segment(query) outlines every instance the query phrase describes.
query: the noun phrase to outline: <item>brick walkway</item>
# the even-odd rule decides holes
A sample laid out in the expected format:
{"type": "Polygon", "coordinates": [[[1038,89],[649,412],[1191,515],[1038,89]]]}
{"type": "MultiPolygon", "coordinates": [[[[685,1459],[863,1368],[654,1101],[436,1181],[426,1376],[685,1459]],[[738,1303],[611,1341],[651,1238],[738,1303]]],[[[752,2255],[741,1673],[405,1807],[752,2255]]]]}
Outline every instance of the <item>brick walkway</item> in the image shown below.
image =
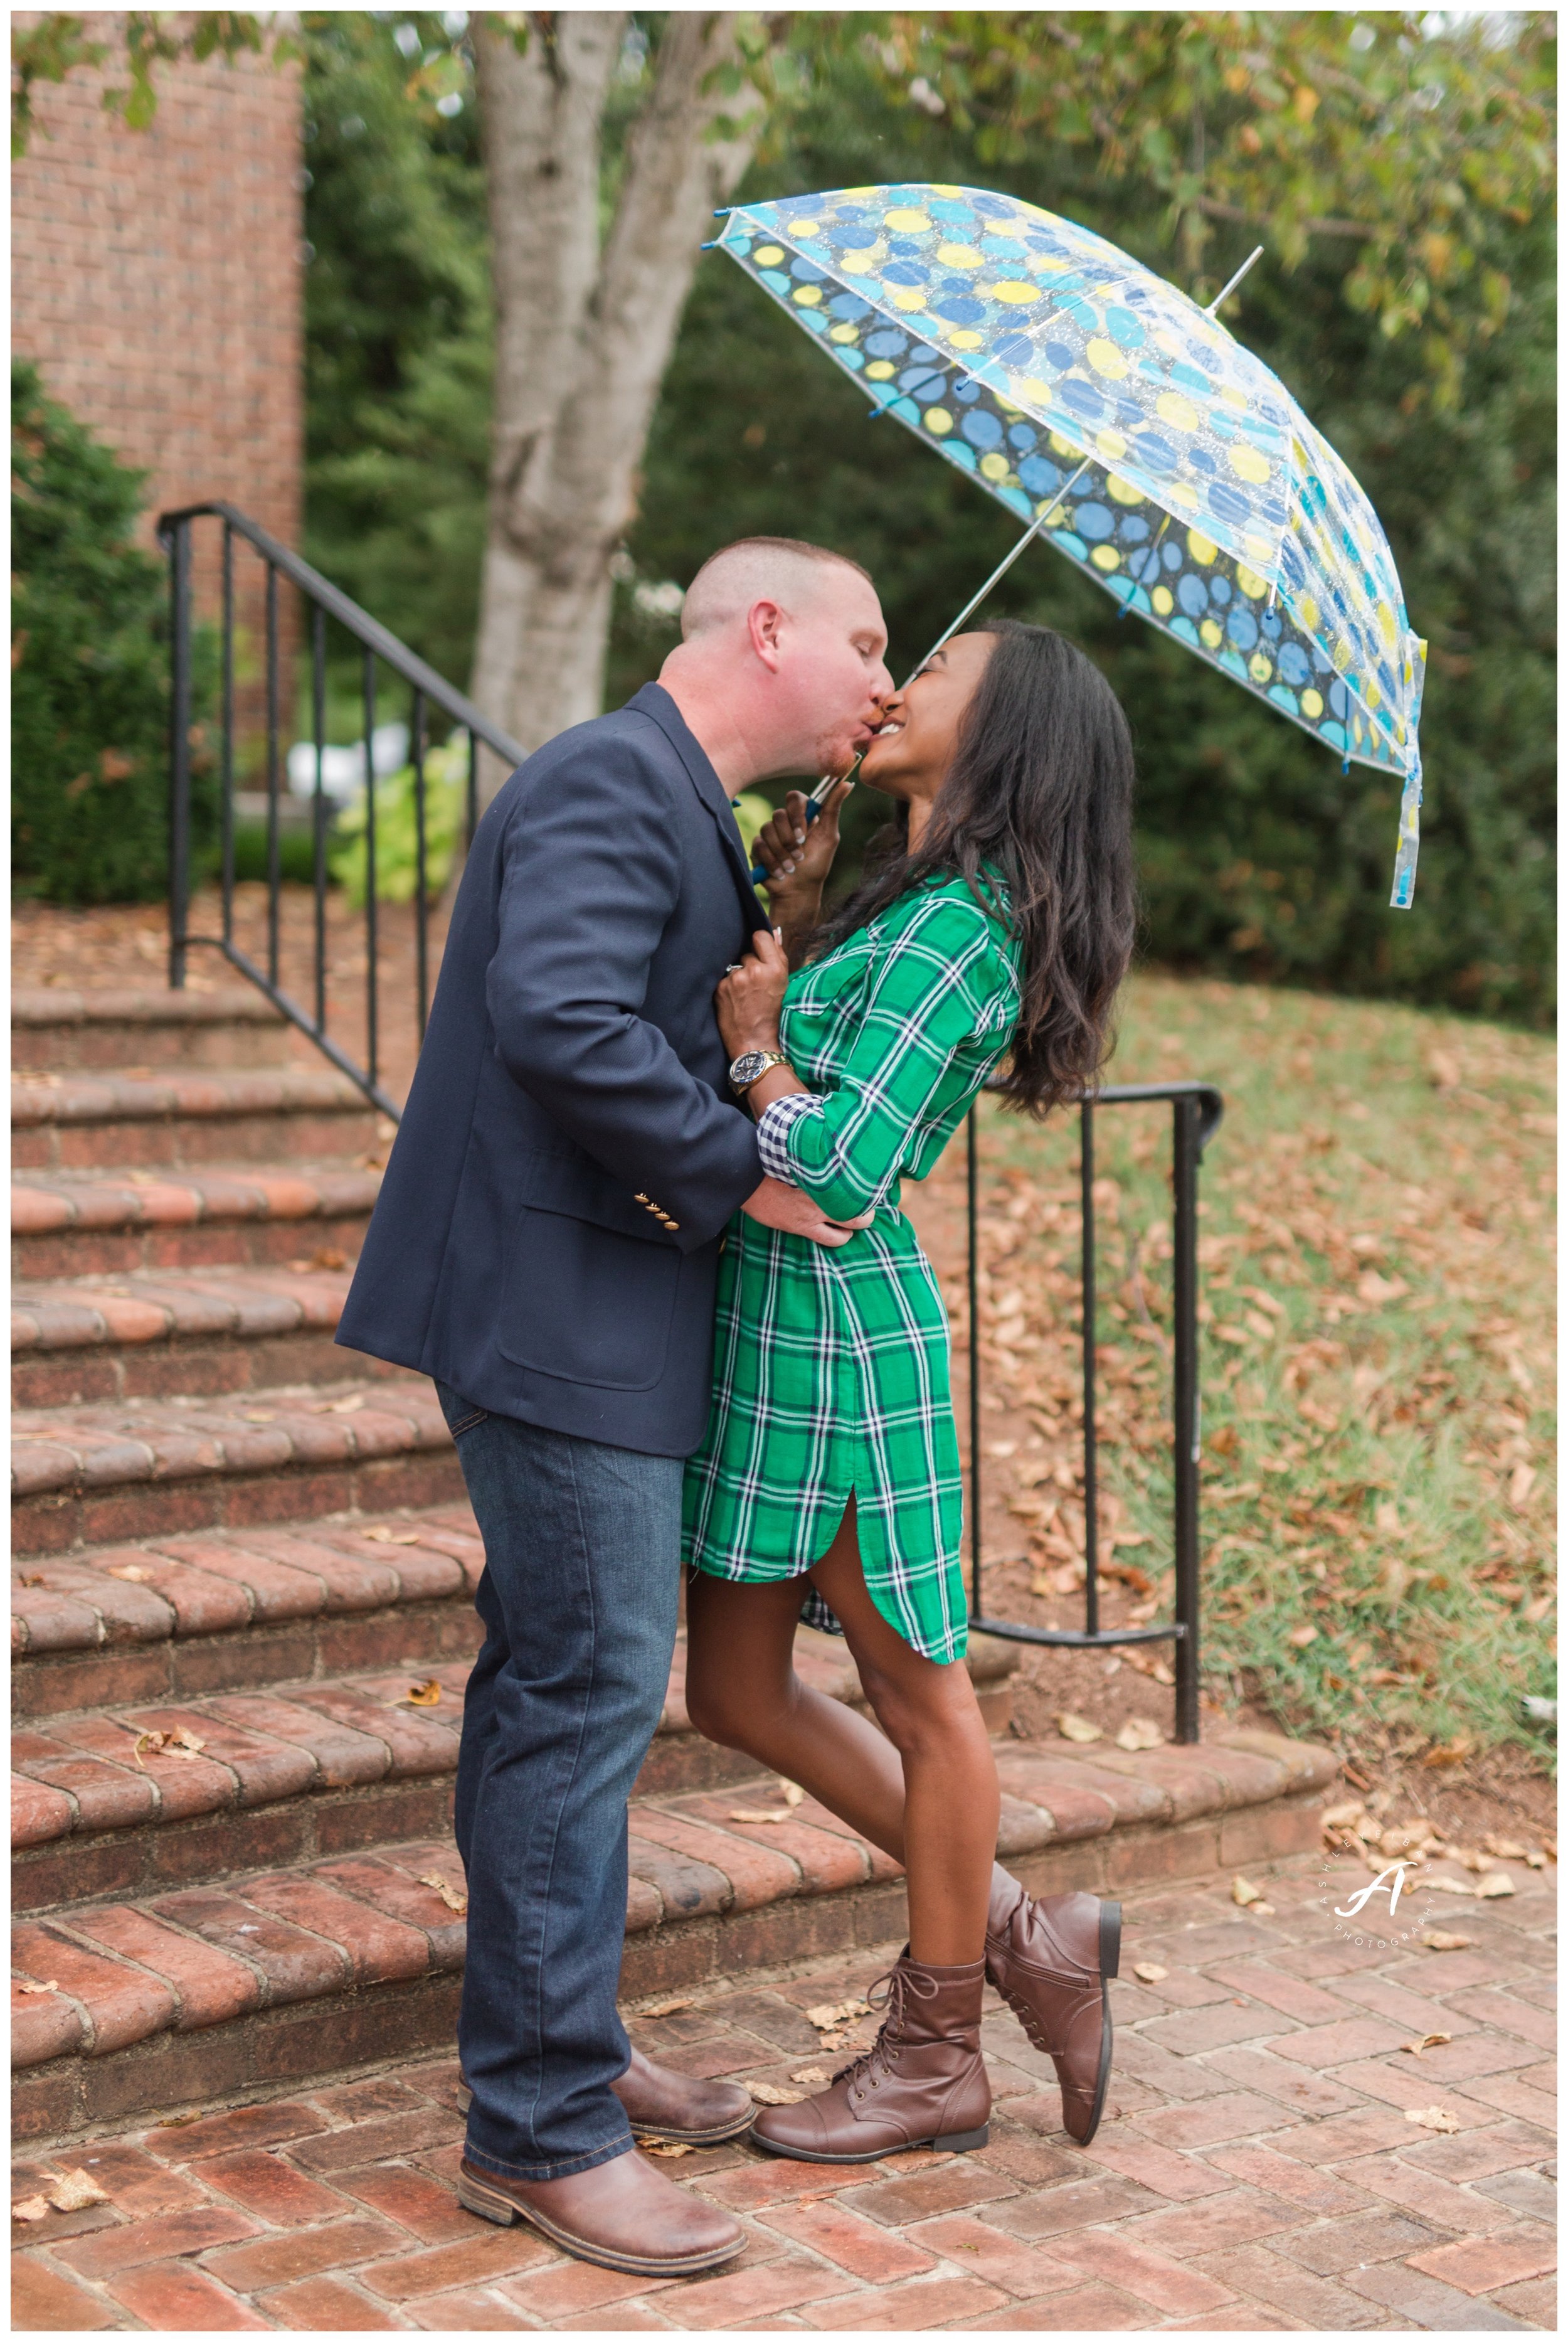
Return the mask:
{"type": "MultiPolygon", "coordinates": [[[[15,2323],[21,2328],[563,2329],[1133,2330],[1552,2329],[1552,1875],[1514,1868],[1515,1895],[1485,1902],[1425,1897],[1356,1940],[1329,1907],[1368,1877],[1357,1864],[1297,1857],[1265,1880],[1273,1917],[1237,1910],[1224,1879],[1129,1899],[1112,2114],[1087,2153],[1065,2145],[1049,2069],[1004,2008],[986,2021],[996,2107],[990,2147],[973,2157],[904,2156],[847,2176],[733,2147],[665,2166],[744,2217],[752,2237],[739,2264],[712,2279],[650,2285],[569,2262],[527,2232],[489,2229],[460,2210],[450,2187],[461,2147],[450,2060],[74,2148],[17,2169],[17,2197],[35,2198],[51,2173],[85,2169],[110,2201],[15,2227],[15,2323]],[[1470,1939],[1459,1951],[1422,1947],[1433,1926],[1470,1939]],[[1450,2037],[1416,2057],[1401,2046],[1431,2034],[1450,2037]],[[1434,2129],[1406,2118],[1436,2107],[1445,2119],[1434,2129]]],[[[688,2071],[781,2085],[824,2057],[804,2010],[864,1990],[880,1964],[865,1955],[703,1993],[671,2014],[633,2021],[643,2047],[688,2071]]]]}

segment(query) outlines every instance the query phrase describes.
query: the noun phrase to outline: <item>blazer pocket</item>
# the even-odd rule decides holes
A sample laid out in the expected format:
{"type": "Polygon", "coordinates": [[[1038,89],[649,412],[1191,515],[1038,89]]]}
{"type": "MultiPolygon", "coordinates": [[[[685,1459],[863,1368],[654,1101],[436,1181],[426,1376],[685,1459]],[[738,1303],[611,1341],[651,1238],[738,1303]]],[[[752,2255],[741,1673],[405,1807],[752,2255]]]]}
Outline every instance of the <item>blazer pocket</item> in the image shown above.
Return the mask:
{"type": "Polygon", "coordinates": [[[512,1232],[504,1277],[497,1347],[510,1362],[556,1379],[608,1389],[642,1390],[652,1387],[664,1374],[682,1267],[682,1256],[674,1246],[609,1228],[557,1207],[530,1202],[522,1208],[512,1232]]]}

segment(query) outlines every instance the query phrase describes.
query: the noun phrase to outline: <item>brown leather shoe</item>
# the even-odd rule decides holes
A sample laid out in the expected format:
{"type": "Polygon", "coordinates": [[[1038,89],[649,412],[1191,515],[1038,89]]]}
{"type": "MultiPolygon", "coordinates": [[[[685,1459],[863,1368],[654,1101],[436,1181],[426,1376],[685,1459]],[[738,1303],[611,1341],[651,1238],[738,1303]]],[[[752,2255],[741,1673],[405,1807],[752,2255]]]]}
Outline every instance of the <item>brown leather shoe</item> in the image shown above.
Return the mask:
{"type": "Polygon", "coordinates": [[[701,2273],[721,2266],[744,2249],[746,2232],[728,2214],[678,2187],[634,2149],[581,2173],[544,2181],[504,2177],[463,2160],[458,2176],[457,2197],[466,2209],[502,2227],[528,2223],[564,2251],[594,2265],[635,2275],[669,2276],[701,2273]]]}
{"type": "MultiPolygon", "coordinates": [[[[634,2047],[628,2070],[612,2085],[637,2137],[657,2142],[698,2146],[717,2145],[744,2135],[753,2121],[756,2107],[748,2091],[735,2084],[694,2078],[657,2065],[634,2047]]],[[[456,2095],[459,2110],[466,2115],[474,2095],[460,2069],[456,2095]]]]}
{"type": "Polygon", "coordinates": [[[754,2142],[776,2156],[832,2164],[862,2164],[916,2146],[959,2152],[987,2143],[991,2093],[979,2038],[984,1964],[931,1967],[904,1955],[868,1996],[874,2007],[885,2005],[886,2014],[874,2047],[836,2076],[832,2087],[800,2104],[764,2108],[751,2131],[754,2142]]]}
{"type": "Polygon", "coordinates": [[[985,1975],[1023,2022],[1031,2043],[1052,2057],[1062,2092],[1064,2126],[1080,2146],[1092,2141],[1102,2117],[1113,2060],[1113,2028],[1107,1986],[1118,1971],[1122,1907],[1083,1891],[1034,1899],[998,1865],[994,1871],[986,1937],[985,1975]]]}

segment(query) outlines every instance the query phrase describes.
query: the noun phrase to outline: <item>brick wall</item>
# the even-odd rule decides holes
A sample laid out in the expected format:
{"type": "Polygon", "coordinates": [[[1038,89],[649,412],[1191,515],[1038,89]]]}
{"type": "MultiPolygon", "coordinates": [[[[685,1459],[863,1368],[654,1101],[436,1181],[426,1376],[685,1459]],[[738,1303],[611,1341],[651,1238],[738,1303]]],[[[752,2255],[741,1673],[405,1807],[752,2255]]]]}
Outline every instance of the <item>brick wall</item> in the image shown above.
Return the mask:
{"type": "Polygon", "coordinates": [[[302,114],[298,67],[274,68],[255,59],[159,65],[157,116],[146,131],[132,131],[100,107],[105,82],[126,80],[115,67],[122,18],[106,13],[87,21],[111,49],[105,71],[76,70],[59,86],[35,86],[36,124],[27,155],[15,166],[12,224],[14,350],[37,363],[46,387],[127,461],[149,471],[146,539],[158,509],[220,495],[234,501],[287,543],[298,545],[303,437],[302,114]]]}

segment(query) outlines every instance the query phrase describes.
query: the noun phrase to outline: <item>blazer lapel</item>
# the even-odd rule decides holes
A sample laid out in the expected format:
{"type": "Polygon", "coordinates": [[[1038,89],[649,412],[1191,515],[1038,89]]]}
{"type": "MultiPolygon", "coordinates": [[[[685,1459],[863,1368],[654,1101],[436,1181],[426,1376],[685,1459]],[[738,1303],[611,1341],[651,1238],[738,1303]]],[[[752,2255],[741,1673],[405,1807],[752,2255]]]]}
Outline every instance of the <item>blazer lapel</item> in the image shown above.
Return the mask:
{"type": "Polygon", "coordinates": [[[754,930],[771,924],[755,894],[734,809],[707,756],[684,722],[672,696],[657,683],[646,685],[627,703],[628,708],[651,718],[670,742],[720,834],[721,842],[754,930]]]}

